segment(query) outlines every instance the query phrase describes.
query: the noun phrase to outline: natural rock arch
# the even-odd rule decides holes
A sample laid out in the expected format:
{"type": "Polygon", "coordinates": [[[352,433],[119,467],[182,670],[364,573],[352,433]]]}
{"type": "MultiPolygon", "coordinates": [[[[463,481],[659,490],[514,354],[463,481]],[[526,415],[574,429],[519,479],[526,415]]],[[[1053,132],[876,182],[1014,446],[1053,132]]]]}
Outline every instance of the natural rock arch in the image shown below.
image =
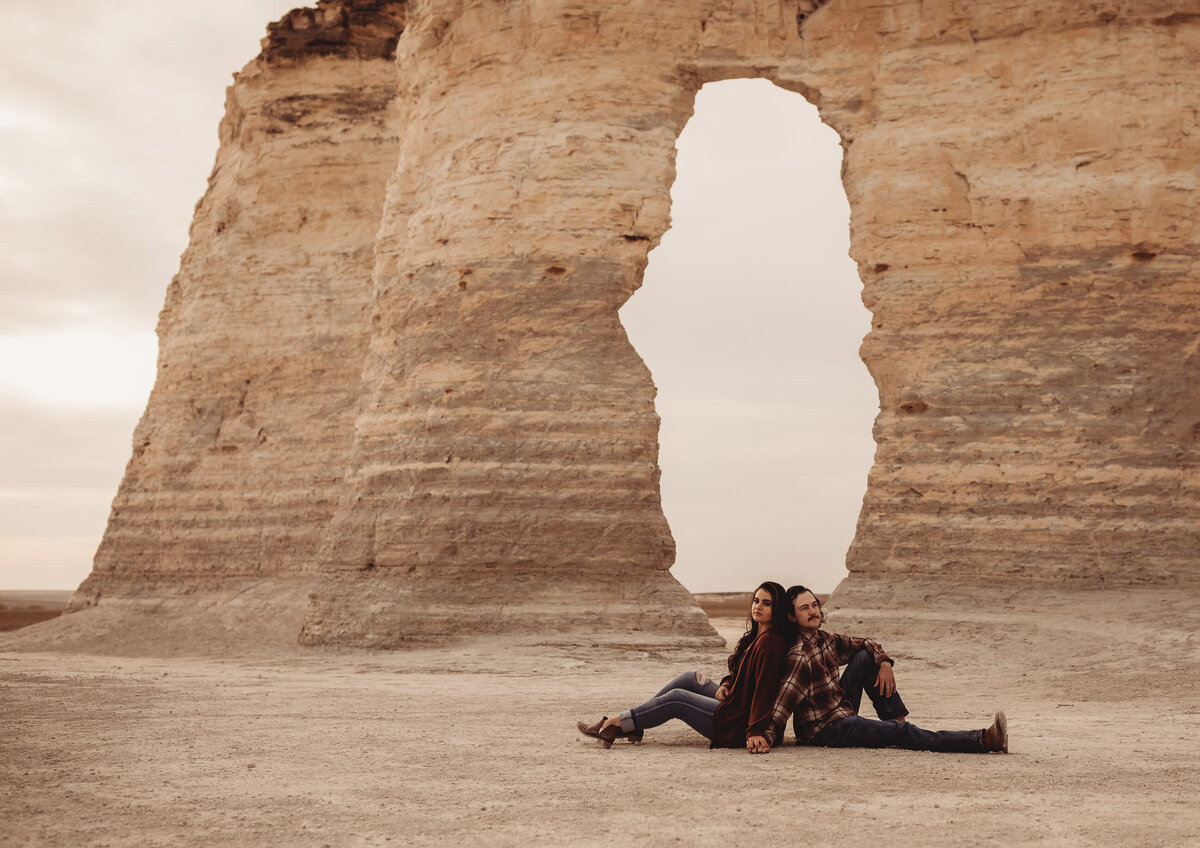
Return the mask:
{"type": "Polygon", "coordinates": [[[704,81],[758,75],[806,96],[842,138],[852,246],[874,323],[861,351],[880,391],[876,458],[848,563],[851,586],[913,580],[1191,581],[1200,544],[1200,419],[1196,234],[1198,17],[1180,0],[1136,4],[965,0],[722,2],[605,3],[430,0],[417,4],[331,1],[282,21],[232,88],[216,169],[162,317],[160,371],[93,573],[76,594],[75,608],[148,596],[161,608],[185,586],[202,594],[272,598],[304,642],[385,646],[464,631],[605,631],[624,639],[712,640],[705,618],[669,574],[674,547],[659,504],[654,386],[616,318],[668,224],[673,144],[704,81]],[[388,51],[397,31],[398,95],[388,51]]]}

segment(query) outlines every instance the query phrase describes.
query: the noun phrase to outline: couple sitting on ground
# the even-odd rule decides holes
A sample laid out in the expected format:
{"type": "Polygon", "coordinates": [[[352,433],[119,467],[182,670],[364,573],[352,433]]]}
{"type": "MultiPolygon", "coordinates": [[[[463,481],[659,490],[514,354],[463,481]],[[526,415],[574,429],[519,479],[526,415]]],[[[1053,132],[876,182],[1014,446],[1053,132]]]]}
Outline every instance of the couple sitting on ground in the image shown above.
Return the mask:
{"type": "Polygon", "coordinates": [[[818,598],[803,585],[785,590],[779,583],[765,582],[754,592],[747,629],[727,662],[729,673],[717,684],[699,671],[680,674],[647,702],[591,724],[578,722],[579,730],[610,748],[616,738],[640,742],[645,730],[677,718],[711,741],[711,747],[744,747],[751,753],[766,753],[781,743],[788,716],[792,716],[797,744],[830,747],[896,748],[965,753],[1008,752],[1006,716],[999,711],[990,727],[978,731],[926,731],[906,721],[908,711],[896,690],[892,659],[875,640],[822,632],[825,616],[818,598]],[[879,721],[857,715],[864,691],[871,700],[879,721]]]}

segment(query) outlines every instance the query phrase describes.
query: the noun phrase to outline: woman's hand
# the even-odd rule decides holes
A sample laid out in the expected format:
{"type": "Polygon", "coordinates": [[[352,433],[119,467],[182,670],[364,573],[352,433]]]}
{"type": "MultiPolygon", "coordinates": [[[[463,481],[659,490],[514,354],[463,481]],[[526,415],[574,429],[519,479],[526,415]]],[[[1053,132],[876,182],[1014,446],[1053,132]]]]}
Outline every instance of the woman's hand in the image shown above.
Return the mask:
{"type": "Polygon", "coordinates": [[[729,691],[728,686],[722,685],[718,687],[714,696],[718,701],[722,701],[729,695],[729,691]]]}
{"type": "Polygon", "coordinates": [[[763,736],[752,736],[747,739],[746,748],[749,753],[754,754],[760,753],[765,754],[770,752],[770,745],[763,736]]]}

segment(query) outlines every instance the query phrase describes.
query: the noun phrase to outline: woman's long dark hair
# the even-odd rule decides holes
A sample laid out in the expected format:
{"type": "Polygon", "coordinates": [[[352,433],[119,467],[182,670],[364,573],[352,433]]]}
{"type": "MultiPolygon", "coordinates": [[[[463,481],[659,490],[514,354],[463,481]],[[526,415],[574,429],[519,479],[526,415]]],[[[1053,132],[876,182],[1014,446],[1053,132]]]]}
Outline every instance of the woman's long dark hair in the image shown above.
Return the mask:
{"type": "MultiPolygon", "coordinates": [[[[791,608],[791,603],[783,586],[773,581],[766,581],[757,587],[754,594],[761,590],[769,591],[772,599],[772,615],[770,629],[783,637],[785,644],[789,649],[795,641],[797,625],[788,614],[791,608]]],[[[734,676],[743,655],[759,634],[759,624],[748,614],[747,629],[739,641],[734,651],[730,656],[728,662],[729,673],[734,676]]]]}

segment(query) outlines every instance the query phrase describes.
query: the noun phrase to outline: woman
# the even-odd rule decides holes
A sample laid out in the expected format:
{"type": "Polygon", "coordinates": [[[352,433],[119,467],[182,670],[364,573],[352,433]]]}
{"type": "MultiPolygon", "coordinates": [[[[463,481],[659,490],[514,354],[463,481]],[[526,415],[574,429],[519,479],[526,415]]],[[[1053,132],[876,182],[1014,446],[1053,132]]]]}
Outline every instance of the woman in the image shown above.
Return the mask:
{"type": "Polygon", "coordinates": [[[784,656],[795,640],[795,622],[788,617],[789,601],[781,584],[769,581],[761,584],[754,593],[746,630],[728,661],[729,672],[718,685],[699,672],[686,672],[678,676],[649,700],[612,718],[605,717],[591,725],[581,721],[576,724],[583,734],[599,739],[607,750],[618,737],[640,742],[645,729],[660,725],[673,718],[681,720],[711,741],[710,747],[750,747],[750,739],[762,736],[769,724],[779,684],[784,656]]]}

